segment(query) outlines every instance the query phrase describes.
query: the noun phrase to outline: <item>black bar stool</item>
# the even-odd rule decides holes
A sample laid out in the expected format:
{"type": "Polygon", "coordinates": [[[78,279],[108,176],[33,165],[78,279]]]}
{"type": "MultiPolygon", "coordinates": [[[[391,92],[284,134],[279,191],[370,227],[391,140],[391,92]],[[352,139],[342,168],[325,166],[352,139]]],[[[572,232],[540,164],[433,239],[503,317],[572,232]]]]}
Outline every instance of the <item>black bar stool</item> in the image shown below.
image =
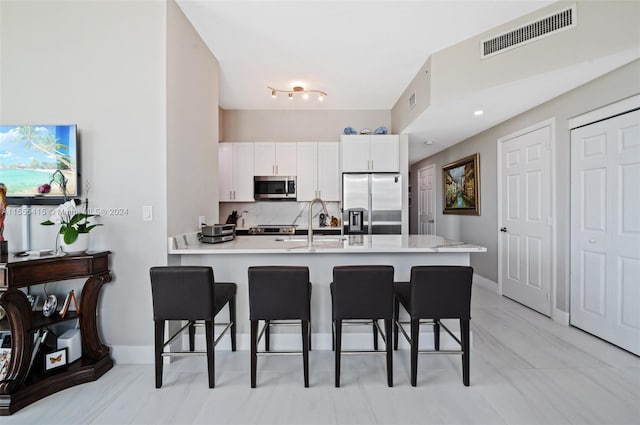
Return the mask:
{"type": "Polygon", "coordinates": [[[355,319],[357,324],[373,324],[374,328],[379,331],[386,344],[387,381],[389,387],[393,387],[393,372],[391,336],[392,334],[394,270],[393,266],[385,266],[355,265],[353,266],[337,266],[333,268],[333,281],[330,285],[332,300],[332,314],[334,330],[335,365],[335,386],[340,387],[340,366],[341,354],[385,353],[385,351],[377,351],[377,332],[374,332],[374,350],[342,351],[341,347],[342,331],[343,324],[347,325],[349,320],[355,319]],[[383,319],[385,324],[385,332],[378,328],[378,319],[383,319]]]}
{"type": "Polygon", "coordinates": [[[256,388],[257,364],[257,355],[299,354],[303,355],[304,386],[309,387],[308,361],[310,342],[310,314],[311,286],[308,267],[292,266],[258,266],[248,268],[249,299],[251,330],[251,387],[256,388]],[[268,340],[269,328],[276,325],[291,324],[290,320],[299,320],[302,328],[302,352],[288,351],[272,352],[268,340]],[[258,352],[258,343],[264,333],[265,337],[265,352],[258,352]],[[264,326],[258,335],[259,320],[265,321],[264,326]]]}
{"type": "Polygon", "coordinates": [[[214,347],[226,332],[230,330],[232,351],[236,351],[236,335],[235,316],[236,312],[235,297],[237,288],[235,283],[214,283],[213,269],[209,267],[189,266],[163,266],[150,268],[150,272],[155,330],[155,374],[156,388],[160,388],[162,384],[163,364],[162,356],[197,354],[201,355],[206,354],[208,369],[209,388],[214,388],[215,378],[214,347]],[[164,348],[176,339],[187,327],[189,331],[189,339],[190,351],[165,352],[164,348]],[[221,324],[226,326],[219,336],[215,339],[214,330],[214,318],[217,314],[228,302],[229,306],[229,323],[221,324]],[[206,345],[206,351],[194,351],[195,322],[204,320],[206,345]],[[176,320],[188,322],[165,342],[164,340],[165,325],[166,320],[176,320]]]}
{"type": "Polygon", "coordinates": [[[470,314],[473,268],[466,266],[413,266],[411,270],[410,282],[396,282],[394,286],[395,301],[394,318],[394,349],[398,348],[398,331],[400,330],[411,345],[411,386],[417,386],[417,358],[419,353],[438,354],[462,354],[463,382],[465,386],[469,386],[470,359],[470,314]],[[420,324],[433,324],[434,338],[434,350],[418,351],[420,324]],[[460,346],[461,350],[440,350],[440,330],[441,326],[460,346]],[[460,319],[460,340],[441,323],[441,319],[460,319]],[[400,303],[410,315],[410,337],[401,325],[409,322],[398,322],[400,303]]]}

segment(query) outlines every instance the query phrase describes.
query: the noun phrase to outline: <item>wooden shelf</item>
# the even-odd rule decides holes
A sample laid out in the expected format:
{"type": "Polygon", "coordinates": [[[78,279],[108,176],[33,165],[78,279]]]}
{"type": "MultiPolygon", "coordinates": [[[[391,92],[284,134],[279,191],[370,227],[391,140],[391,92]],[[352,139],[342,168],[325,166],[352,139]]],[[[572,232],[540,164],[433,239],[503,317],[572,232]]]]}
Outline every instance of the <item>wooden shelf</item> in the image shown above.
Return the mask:
{"type": "Polygon", "coordinates": [[[60,317],[58,312],[56,312],[55,316],[47,318],[43,316],[41,312],[33,312],[32,317],[32,326],[31,330],[36,330],[42,328],[48,327],[53,325],[67,321],[76,320],[80,317],[78,313],[74,311],[68,311],[64,318],[60,317]]]}
{"type": "Polygon", "coordinates": [[[0,263],[0,301],[6,312],[6,318],[0,321],[0,331],[11,331],[11,358],[6,376],[0,383],[0,415],[8,415],[40,399],[63,389],[97,379],[113,367],[113,360],[110,356],[108,347],[102,343],[98,335],[96,311],[98,299],[102,286],[111,281],[112,276],[108,267],[110,251],[58,257],[54,256],[34,259],[22,259],[12,258],[5,262],[0,263]],[[82,357],[69,365],[63,370],[46,372],[30,366],[34,347],[32,334],[38,330],[74,320],[79,320],[82,349],[82,357]],[[53,317],[45,318],[41,311],[33,312],[26,296],[19,288],[45,283],[80,278],[87,278],[82,289],[82,302],[78,311],[68,311],[64,318],[59,317],[59,312],[53,317]]]}

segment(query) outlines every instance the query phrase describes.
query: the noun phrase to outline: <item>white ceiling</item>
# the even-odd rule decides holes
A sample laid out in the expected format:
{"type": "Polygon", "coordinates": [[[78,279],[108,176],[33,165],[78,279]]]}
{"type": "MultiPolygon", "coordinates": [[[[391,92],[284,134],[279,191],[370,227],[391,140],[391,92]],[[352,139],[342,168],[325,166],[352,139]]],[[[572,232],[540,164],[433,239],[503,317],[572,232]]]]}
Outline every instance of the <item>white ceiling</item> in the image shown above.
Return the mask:
{"type": "MultiPolygon", "coordinates": [[[[312,1],[240,1],[178,0],[179,5],[220,63],[220,106],[225,109],[391,109],[430,55],[445,48],[547,5],[552,1],[312,1]],[[283,95],[273,99],[267,85],[285,90],[296,85],[329,93],[324,102],[318,102],[315,97],[290,101],[283,95]]],[[[576,76],[573,70],[539,78],[556,77],[555,82],[544,83],[551,88],[543,93],[531,89],[541,85],[524,83],[516,87],[498,87],[491,93],[470,93],[468,99],[460,99],[455,104],[430,108],[404,131],[410,134],[410,164],[509,118],[605,72],[584,69],[576,76]],[[469,116],[460,105],[478,105],[477,99],[482,99],[487,113],[479,119],[469,116]],[[501,96],[508,92],[512,95],[508,103],[501,96]],[[424,140],[434,140],[432,145],[425,145],[424,140]],[[513,97],[514,90],[523,95],[513,97]]]]}

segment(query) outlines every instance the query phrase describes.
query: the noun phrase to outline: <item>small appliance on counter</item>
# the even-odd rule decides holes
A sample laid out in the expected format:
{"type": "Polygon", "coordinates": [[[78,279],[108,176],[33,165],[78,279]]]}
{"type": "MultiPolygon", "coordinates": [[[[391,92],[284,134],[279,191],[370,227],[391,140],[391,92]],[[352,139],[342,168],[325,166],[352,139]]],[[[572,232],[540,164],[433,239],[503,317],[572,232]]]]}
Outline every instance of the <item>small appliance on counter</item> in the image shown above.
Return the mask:
{"type": "Polygon", "coordinates": [[[205,225],[201,227],[201,231],[199,234],[199,238],[201,242],[206,243],[218,243],[230,241],[235,238],[235,224],[217,224],[213,225],[205,225]]]}

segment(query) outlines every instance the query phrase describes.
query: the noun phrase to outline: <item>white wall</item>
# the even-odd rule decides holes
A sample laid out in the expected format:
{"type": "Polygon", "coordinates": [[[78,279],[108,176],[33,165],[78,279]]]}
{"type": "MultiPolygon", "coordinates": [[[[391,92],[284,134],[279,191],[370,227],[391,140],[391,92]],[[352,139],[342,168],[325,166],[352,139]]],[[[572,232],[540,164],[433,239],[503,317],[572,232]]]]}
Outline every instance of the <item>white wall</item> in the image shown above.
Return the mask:
{"type": "MultiPolygon", "coordinates": [[[[148,270],[151,265],[167,263],[166,244],[167,230],[165,84],[166,6],[165,2],[59,1],[35,2],[17,2],[1,1],[0,6],[0,123],[5,124],[38,123],[74,123],[78,124],[81,153],[81,181],[90,183],[90,199],[92,206],[106,208],[125,208],[129,214],[99,218],[104,227],[92,230],[90,248],[94,250],[111,250],[114,280],[104,287],[99,307],[99,325],[105,344],[121,347],[152,346],[153,336],[151,297],[148,270]],[[154,206],[154,222],[141,222],[142,205],[154,206]]],[[[33,226],[33,248],[49,248],[54,245],[55,231],[37,224],[44,217],[35,217],[33,226]]],[[[17,250],[21,221],[9,216],[6,224],[12,251],[17,250]]]]}
{"type": "MultiPolygon", "coordinates": [[[[442,215],[442,197],[437,195],[436,210],[437,233],[455,239],[486,246],[488,253],[471,255],[471,263],[477,273],[495,282],[498,276],[498,224],[497,197],[502,195],[496,193],[497,183],[497,139],[551,118],[556,118],[556,154],[555,173],[556,177],[557,273],[556,302],[559,310],[568,311],[569,306],[570,216],[570,137],[568,122],[570,118],[630,96],[640,93],[640,60],[637,60],[606,75],[515,117],[411,166],[413,187],[417,187],[417,173],[419,169],[431,164],[436,164],[436,194],[442,194],[441,166],[445,164],[474,153],[480,152],[480,178],[481,216],[460,216],[442,215]]],[[[417,232],[417,208],[412,208],[411,214],[412,232],[417,232]]]]}
{"type": "Polygon", "coordinates": [[[208,48],[175,2],[171,1],[167,3],[167,204],[168,234],[172,235],[196,231],[198,216],[205,216],[208,223],[218,223],[218,167],[219,65],[217,60],[208,48]]]}

